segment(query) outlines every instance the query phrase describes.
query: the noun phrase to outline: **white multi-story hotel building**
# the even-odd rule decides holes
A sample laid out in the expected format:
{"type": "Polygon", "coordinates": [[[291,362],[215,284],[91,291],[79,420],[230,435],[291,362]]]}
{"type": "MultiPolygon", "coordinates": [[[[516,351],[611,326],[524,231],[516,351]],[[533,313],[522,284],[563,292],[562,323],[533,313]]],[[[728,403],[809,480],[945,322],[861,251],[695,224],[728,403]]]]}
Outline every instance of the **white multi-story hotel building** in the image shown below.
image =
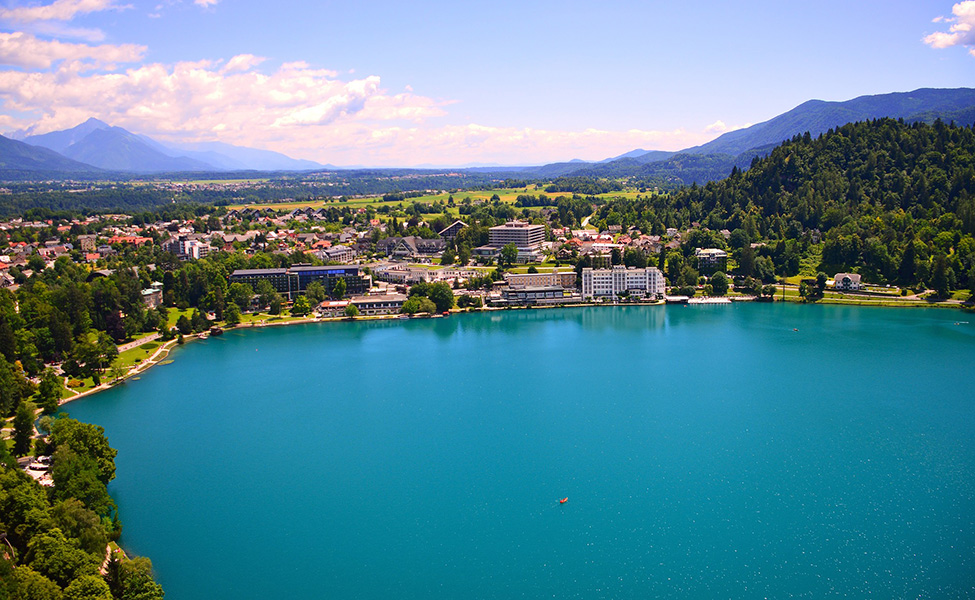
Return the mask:
{"type": "Polygon", "coordinates": [[[592,298],[617,298],[619,294],[626,292],[632,295],[647,296],[653,295],[662,296],[665,292],[664,276],[658,268],[650,267],[639,269],[618,265],[608,269],[599,269],[585,268],[582,272],[582,296],[584,300],[592,298]]]}
{"type": "Polygon", "coordinates": [[[513,243],[520,249],[527,249],[538,250],[545,238],[545,225],[538,225],[520,221],[511,221],[501,225],[489,228],[489,245],[500,248],[509,243],[513,243]]]}

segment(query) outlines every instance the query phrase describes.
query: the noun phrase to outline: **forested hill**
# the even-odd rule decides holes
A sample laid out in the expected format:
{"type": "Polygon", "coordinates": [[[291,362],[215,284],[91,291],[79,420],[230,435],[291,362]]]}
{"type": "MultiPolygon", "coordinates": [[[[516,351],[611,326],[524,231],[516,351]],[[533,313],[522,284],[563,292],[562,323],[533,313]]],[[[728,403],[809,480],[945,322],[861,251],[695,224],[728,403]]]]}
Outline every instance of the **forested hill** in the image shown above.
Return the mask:
{"type": "Polygon", "coordinates": [[[672,195],[633,201],[619,201],[603,206],[599,214],[609,221],[641,225],[645,228],[684,227],[695,221],[712,230],[732,229],[732,246],[751,242],[792,240],[805,244],[818,229],[824,237],[823,264],[861,270],[870,277],[907,284],[930,283],[936,274],[954,278],[949,287],[967,287],[975,278],[975,129],[936,123],[931,125],[883,119],[842,126],[818,137],[798,136],[774,149],[767,157],[754,160],[748,172],[735,169],[729,178],[700,187],[684,188],[672,195]]]}

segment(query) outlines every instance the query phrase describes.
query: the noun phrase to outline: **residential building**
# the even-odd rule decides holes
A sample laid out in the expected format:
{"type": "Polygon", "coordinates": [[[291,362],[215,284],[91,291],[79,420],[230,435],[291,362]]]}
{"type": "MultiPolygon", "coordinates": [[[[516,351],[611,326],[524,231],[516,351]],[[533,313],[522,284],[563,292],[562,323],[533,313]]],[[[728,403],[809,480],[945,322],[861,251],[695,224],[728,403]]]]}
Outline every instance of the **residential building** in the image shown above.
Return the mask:
{"type": "Polygon", "coordinates": [[[720,249],[712,248],[705,249],[697,248],[695,251],[695,255],[698,260],[699,270],[703,273],[713,273],[719,271],[725,271],[727,267],[727,262],[728,256],[726,251],[720,249]]]}
{"type": "Polygon", "coordinates": [[[395,314],[401,312],[402,306],[408,297],[403,294],[379,294],[377,295],[367,295],[352,297],[351,302],[359,311],[360,315],[370,316],[374,315],[395,314]]]}
{"type": "Polygon", "coordinates": [[[347,246],[343,245],[336,245],[322,250],[318,253],[321,259],[328,262],[347,263],[355,259],[356,255],[355,251],[347,246]]]}
{"type": "Polygon", "coordinates": [[[81,251],[87,253],[94,252],[96,247],[96,235],[79,235],[78,240],[81,251]]]}
{"type": "Polygon", "coordinates": [[[163,303],[163,284],[159,282],[153,282],[150,287],[141,291],[143,301],[146,308],[153,309],[159,306],[163,303]]]}
{"type": "Polygon", "coordinates": [[[508,287],[501,290],[501,299],[494,304],[522,305],[544,305],[578,303],[582,301],[582,297],[573,289],[566,289],[561,286],[531,286],[515,288],[508,287]]]}
{"type": "Polygon", "coordinates": [[[576,283],[577,275],[574,271],[559,272],[553,269],[552,273],[531,273],[523,274],[505,273],[504,277],[511,288],[517,288],[547,286],[557,286],[565,288],[574,288],[576,283]]]}
{"type": "Polygon", "coordinates": [[[852,291],[861,290],[861,275],[853,273],[837,273],[834,277],[834,288],[838,290],[852,291]]]}
{"type": "Polygon", "coordinates": [[[582,297],[586,300],[596,298],[606,298],[617,299],[621,293],[637,296],[663,296],[665,289],[664,277],[660,270],[655,267],[640,269],[618,265],[608,269],[599,269],[585,268],[582,272],[582,297]]]}
{"type": "Polygon", "coordinates": [[[405,237],[392,237],[381,240],[377,243],[377,251],[382,252],[393,258],[406,260],[424,255],[434,255],[446,249],[446,242],[443,238],[427,239],[412,236],[405,237]]]}
{"type": "Polygon", "coordinates": [[[462,228],[467,227],[467,224],[460,220],[456,220],[437,234],[444,239],[454,239],[462,228]]]}

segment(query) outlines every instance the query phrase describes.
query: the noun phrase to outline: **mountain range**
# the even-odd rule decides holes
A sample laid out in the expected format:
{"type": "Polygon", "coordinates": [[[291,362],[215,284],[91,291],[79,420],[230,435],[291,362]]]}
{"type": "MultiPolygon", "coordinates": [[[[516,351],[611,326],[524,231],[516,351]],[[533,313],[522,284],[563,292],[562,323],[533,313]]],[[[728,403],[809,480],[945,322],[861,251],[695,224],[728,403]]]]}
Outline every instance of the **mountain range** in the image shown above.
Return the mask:
{"type": "MultiPolygon", "coordinates": [[[[598,177],[631,177],[666,188],[721,179],[729,174],[733,167],[748,168],[754,158],[764,156],[783,141],[808,132],[814,137],[851,122],[879,119],[885,117],[930,123],[938,119],[964,125],[975,123],[975,88],[921,89],[908,92],[864,96],[841,102],[811,100],[769,120],[746,128],[726,133],[708,143],[675,152],[638,149],[597,162],[571,161],[532,167],[489,166],[465,169],[471,172],[511,178],[598,177]]],[[[288,171],[336,170],[334,166],[293,159],[280,153],[235,146],[218,142],[176,145],[168,145],[92,118],[74,128],[37,135],[21,132],[12,139],[0,136],[0,178],[20,179],[39,176],[105,176],[106,172],[139,174],[165,172],[288,171]]]]}
{"type": "Polygon", "coordinates": [[[312,161],[293,159],[281,153],[235,146],[218,142],[169,146],[144,135],[138,135],[119,127],[114,127],[97,119],[92,118],[71,129],[30,136],[25,132],[13,135],[16,139],[6,138],[2,148],[14,148],[19,141],[30,147],[46,149],[83,166],[66,169],[58,168],[59,160],[45,154],[52,162],[48,166],[38,154],[32,162],[24,162],[16,157],[31,155],[25,148],[0,155],[1,168],[52,172],[61,170],[76,173],[105,171],[135,173],[236,171],[240,170],[275,171],[319,170],[328,167],[312,161]]]}

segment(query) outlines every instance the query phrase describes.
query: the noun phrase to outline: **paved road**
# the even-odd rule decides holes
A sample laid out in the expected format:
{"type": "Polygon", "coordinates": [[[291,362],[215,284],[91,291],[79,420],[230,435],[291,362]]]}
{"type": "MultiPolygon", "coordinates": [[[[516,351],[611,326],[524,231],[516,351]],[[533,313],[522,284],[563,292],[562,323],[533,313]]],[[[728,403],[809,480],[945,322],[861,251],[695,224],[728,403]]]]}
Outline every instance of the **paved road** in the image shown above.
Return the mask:
{"type": "Polygon", "coordinates": [[[118,346],[118,350],[120,353],[127,350],[137,347],[141,345],[157,339],[161,336],[158,332],[145,337],[135,341],[124,344],[118,346]]]}

